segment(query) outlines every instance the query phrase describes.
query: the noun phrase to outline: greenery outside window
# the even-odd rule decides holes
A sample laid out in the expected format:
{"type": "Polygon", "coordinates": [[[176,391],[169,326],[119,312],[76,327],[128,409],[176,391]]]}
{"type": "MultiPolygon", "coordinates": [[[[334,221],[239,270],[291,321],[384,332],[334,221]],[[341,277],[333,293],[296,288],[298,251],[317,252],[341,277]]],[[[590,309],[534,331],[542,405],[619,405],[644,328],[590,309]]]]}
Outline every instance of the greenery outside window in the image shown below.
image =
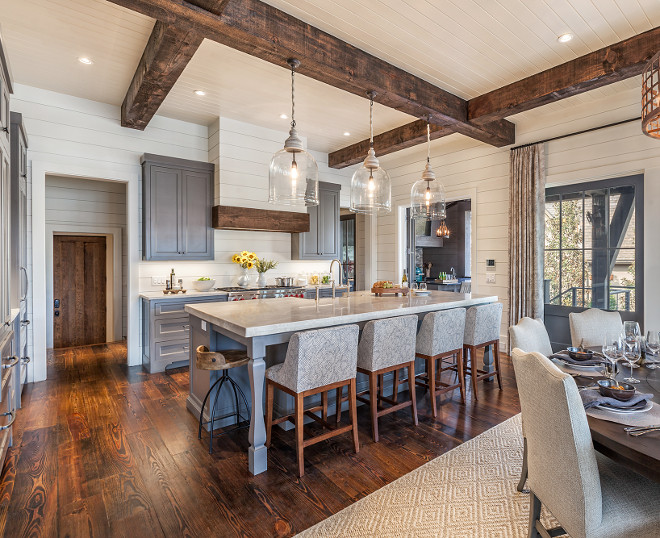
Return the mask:
{"type": "Polygon", "coordinates": [[[572,310],[595,308],[642,314],[643,298],[643,176],[630,176],[621,178],[546,189],[544,283],[545,306],[563,307],[572,310]]]}

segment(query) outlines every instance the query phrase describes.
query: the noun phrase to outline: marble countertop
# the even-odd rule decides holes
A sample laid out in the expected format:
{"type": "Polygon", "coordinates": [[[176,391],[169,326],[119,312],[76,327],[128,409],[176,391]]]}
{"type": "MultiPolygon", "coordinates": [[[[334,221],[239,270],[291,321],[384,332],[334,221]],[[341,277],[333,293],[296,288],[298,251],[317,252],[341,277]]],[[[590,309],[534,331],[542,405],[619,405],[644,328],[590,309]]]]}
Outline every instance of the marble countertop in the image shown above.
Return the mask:
{"type": "Polygon", "coordinates": [[[208,298],[216,297],[223,298],[227,296],[227,292],[217,291],[212,291],[202,292],[190,289],[192,290],[187,290],[185,294],[177,293],[179,294],[165,294],[161,291],[152,291],[139,293],[139,296],[147,300],[153,300],[157,299],[160,300],[164,299],[169,300],[180,300],[188,298],[195,298],[210,297],[208,298]]]}
{"type": "Polygon", "coordinates": [[[185,306],[186,312],[212,324],[244,337],[253,337],[339,325],[409,314],[416,314],[453,308],[496,302],[497,296],[434,291],[425,297],[401,296],[389,296],[377,297],[367,291],[348,293],[344,297],[333,299],[321,299],[318,308],[314,299],[288,298],[280,298],[271,300],[224,302],[191,304],[185,306]]]}

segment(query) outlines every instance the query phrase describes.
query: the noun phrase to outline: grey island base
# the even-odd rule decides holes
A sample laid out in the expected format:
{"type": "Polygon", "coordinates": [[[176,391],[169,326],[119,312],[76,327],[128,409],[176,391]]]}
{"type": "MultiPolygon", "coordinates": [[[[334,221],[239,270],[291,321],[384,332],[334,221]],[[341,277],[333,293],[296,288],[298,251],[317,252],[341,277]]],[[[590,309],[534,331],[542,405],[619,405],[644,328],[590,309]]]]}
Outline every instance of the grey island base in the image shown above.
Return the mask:
{"type": "MultiPolygon", "coordinates": [[[[281,362],[283,355],[282,349],[293,333],[306,330],[355,323],[362,326],[370,320],[410,314],[416,314],[421,319],[429,312],[496,302],[498,296],[492,296],[434,291],[427,297],[376,297],[367,292],[351,293],[342,298],[322,300],[318,306],[315,301],[301,298],[284,298],[273,300],[189,304],[184,308],[190,316],[191,334],[190,394],[188,398],[188,409],[194,413],[199,413],[202,399],[213,381],[207,372],[195,369],[194,350],[200,344],[208,345],[211,350],[234,349],[246,349],[250,359],[245,384],[249,383],[251,398],[251,412],[249,434],[249,471],[255,475],[267,471],[266,433],[264,419],[264,387],[266,362],[281,362]],[[280,353],[272,353],[278,347],[280,353]]],[[[491,369],[492,352],[487,352],[484,357],[485,367],[491,369]]]]}

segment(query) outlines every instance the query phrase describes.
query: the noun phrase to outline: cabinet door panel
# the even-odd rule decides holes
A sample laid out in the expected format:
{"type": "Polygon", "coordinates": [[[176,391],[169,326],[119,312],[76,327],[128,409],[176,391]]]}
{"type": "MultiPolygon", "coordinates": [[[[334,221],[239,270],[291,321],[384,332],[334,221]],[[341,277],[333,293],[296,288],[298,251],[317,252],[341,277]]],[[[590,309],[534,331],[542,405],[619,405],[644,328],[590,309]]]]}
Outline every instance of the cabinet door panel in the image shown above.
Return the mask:
{"type": "Polygon", "coordinates": [[[213,257],[213,233],[211,227],[211,209],[208,204],[212,197],[211,189],[212,185],[208,174],[183,170],[182,235],[182,251],[186,258],[196,259],[213,257]]]}
{"type": "Polygon", "coordinates": [[[150,222],[151,242],[151,255],[148,259],[171,259],[178,256],[181,249],[179,233],[180,228],[181,186],[181,170],[153,166],[150,189],[150,202],[151,218],[150,222]]]}
{"type": "Polygon", "coordinates": [[[339,204],[339,192],[330,190],[320,189],[319,221],[320,255],[324,258],[338,258],[340,249],[339,242],[339,215],[340,211],[339,204]]]}
{"type": "Polygon", "coordinates": [[[300,257],[304,259],[307,258],[314,258],[318,257],[320,250],[318,217],[319,213],[319,206],[313,206],[308,208],[308,212],[310,216],[310,231],[305,233],[300,234],[301,246],[301,250],[300,257]]]}

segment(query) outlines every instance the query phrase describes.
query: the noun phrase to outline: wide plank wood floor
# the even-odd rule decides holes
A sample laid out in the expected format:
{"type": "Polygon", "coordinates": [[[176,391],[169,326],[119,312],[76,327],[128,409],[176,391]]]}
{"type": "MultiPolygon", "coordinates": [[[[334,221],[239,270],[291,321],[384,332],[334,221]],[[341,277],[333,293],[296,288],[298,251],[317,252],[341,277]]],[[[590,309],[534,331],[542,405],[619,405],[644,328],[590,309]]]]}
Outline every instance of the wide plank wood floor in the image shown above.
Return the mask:
{"type": "Polygon", "coordinates": [[[206,439],[198,441],[196,419],[186,410],[185,401],[188,391],[188,373],[185,368],[166,374],[149,375],[137,367],[126,367],[126,346],[116,343],[54,351],[49,355],[48,381],[25,387],[23,409],[19,412],[14,432],[14,447],[10,449],[0,480],[0,532],[5,536],[128,536],[135,538],[158,536],[289,536],[303,530],[414,469],[519,412],[518,398],[510,360],[503,357],[504,391],[498,391],[496,383],[481,383],[478,402],[468,390],[468,403],[463,406],[457,393],[452,398],[444,397],[437,420],[431,417],[428,397],[418,388],[419,426],[413,428],[408,408],[380,419],[381,441],[371,442],[368,409],[358,408],[361,448],[358,455],[353,452],[350,434],[306,448],[306,475],[300,480],[296,475],[294,432],[274,431],[268,472],[255,477],[247,472],[247,429],[219,437],[213,455],[208,454],[206,439]]]}

